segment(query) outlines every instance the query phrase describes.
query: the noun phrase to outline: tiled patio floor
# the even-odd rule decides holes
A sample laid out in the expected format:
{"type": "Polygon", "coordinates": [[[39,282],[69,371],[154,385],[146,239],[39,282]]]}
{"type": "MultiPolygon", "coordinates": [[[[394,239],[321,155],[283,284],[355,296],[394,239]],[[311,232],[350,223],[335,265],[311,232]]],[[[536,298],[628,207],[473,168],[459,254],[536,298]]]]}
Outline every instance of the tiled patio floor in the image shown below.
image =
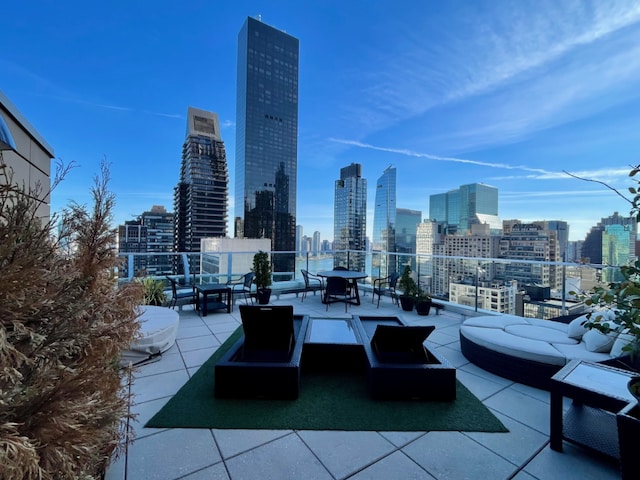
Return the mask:
{"type": "MultiPolygon", "coordinates": [[[[617,466],[567,443],[562,454],[549,449],[549,393],[506,380],[484,371],[468,362],[460,351],[458,331],[462,316],[445,311],[437,316],[420,317],[414,312],[404,312],[391,304],[390,299],[383,299],[380,309],[371,304],[371,296],[366,296],[362,305],[350,307],[348,314],[392,315],[402,317],[410,324],[436,325],[436,331],[429,337],[443,355],[457,367],[457,378],[479,398],[509,428],[509,433],[442,432],[352,432],[330,431],[169,429],[144,428],[144,423],[169,400],[198,368],[239,325],[239,312],[237,308],[230,314],[214,312],[203,318],[186,306],[181,313],[177,343],[158,361],[139,368],[134,381],[135,404],[132,410],[139,415],[135,424],[136,440],[129,448],[127,455],[116,460],[107,472],[106,480],[141,480],[162,479],[215,480],[268,479],[286,480],[323,479],[477,479],[488,480],[513,478],[518,480],[585,479],[603,480],[620,478],[617,466]]],[[[344,317],[342,304],[331,305],[327,313],[318,296],[310,296],[303,302],[291,294],[271,303],[278,305],[293,304],[295,314],[308,314],[312,317],[344,317]]]]}

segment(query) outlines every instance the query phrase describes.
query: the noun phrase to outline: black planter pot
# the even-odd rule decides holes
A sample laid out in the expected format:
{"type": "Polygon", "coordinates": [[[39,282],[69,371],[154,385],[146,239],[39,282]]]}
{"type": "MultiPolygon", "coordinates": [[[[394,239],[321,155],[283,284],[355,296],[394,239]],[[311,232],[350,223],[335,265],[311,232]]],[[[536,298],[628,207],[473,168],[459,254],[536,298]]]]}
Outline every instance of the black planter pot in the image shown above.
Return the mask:
{"type": "Polygon", "coordinates": [[[256,295],[257,300],[259,305],[265,305],[269,303],[271,293],[271,289],[267,288],[263,288],[265,289],[258,289],[256,295]]]}
{"type": "Polygon", "coordinates": [[[401,305],[403,311],[411,311],[413,310],[414,302],[413,298],[409,296],[399,296],[401,305]]]}
{"type": "Polygon", "coordinates": [[[432,300],[428,300],[424,301],[421,301],[417,303],[416,304],[416,311],[418,315],[422,315],[425,316],[429,315],[432,302],[430,301],[432,300]]]}

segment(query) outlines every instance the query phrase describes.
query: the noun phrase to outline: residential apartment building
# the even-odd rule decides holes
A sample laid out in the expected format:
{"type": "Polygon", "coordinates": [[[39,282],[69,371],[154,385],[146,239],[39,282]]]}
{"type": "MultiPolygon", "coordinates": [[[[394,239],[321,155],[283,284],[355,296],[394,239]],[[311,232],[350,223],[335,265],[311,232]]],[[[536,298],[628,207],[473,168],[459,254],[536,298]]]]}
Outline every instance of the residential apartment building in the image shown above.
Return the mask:
{"type": "Polygon", "coordinates": [[[517,282],[515,281],[504,283],[493,281],[479,281],[477,285],[460,283],[451,283],[449,287],[449,302],[476,308],[479,310],[488,310],[493,312],[515,314],[516,310],[516,302],[518,290],[517,282]]]}
{"type": "MultiPolygon", "coordinates": [[[[216,113],[188,107],[186,138],[183,147],[179,181],[174,190],[174,251],[179,252],[200,252],[202,238],[227,236],[228,208],[228,169],[224,144],[221,137],[218,117],[216,113]]],[[[180,264],[176,264],[176,273],[182,273],[180,264]]],[[[195,272],[199,266],[193,264],[192,268],[195,272]]]]}
{"type": "Polygon", "coordinates": [[[142,213],[136,220],[128,221],[118,227],[118,247],[119,253],[141,253],[146,255],[133,255],[128,263],[124,265],[119,275],[126,278],[135,275],[161,276],[173,273],[173,257],[167,254],[173,252],[174,231],[173,213],[169,212],[162,206],[153,206],[150,210],[142,213]]]}
{"type": "Polygon", "coordinates": [[[433,254],[447,258],[433,258],[433,273],[432,294],[439,296],[446,296],[450,294],[450,284],[462,284],[475,285],[478,280],[487,281],[494,281],[498,267],[496,263],[491,261],[483,262],[475,259],[480,258],[494,259],[499,257],[500,237],[490,234],[488,225],[474,225],[470,235],[442,235],[442,243],[433,245],[433,254]],[[470,259],[458,257],[472,257],[470,259]]]}
{"type": "Polygon", "coordinates": [[[548,264],[520,263],[516,260],[523,260],[537,262],[561,262],[560,249],[558,238],[558,231],[545,229],[545,222],[524,223],[519,220],[505,220],[503,224],[503,234],[500,244],[500,258],[515,260],[508,263],[500,264],[496,277],[506,281],[517,280],[520,287],[528,285],[534,285],[553,288],[560,288],[562,284],[562,268],[548,264]]]}

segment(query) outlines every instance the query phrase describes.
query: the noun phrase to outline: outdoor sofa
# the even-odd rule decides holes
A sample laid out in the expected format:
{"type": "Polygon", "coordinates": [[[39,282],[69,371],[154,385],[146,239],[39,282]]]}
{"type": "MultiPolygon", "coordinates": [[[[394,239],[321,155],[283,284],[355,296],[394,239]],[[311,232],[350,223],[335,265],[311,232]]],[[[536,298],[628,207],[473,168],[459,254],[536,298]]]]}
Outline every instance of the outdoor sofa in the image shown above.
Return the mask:
{"type": "MultiPolygon", "coordinates": [[[[633,339],[625,333],[613,332],[606,335],[594,329],[588,329],[583,325],[587,320],[586,314],[561,317],[549,320],[506,315],[472,317],[464,321],[459,332],[462,353],[468,360],[485,370],[516,382],[548,390],[550,385],[550,378],[568,362],[575,359],[624,366],[618,361],[624,354],[622,348],[633,339]]],[[[593,320],[599,315],[608,315],[609,312],[593,313],[593,320]]]]}

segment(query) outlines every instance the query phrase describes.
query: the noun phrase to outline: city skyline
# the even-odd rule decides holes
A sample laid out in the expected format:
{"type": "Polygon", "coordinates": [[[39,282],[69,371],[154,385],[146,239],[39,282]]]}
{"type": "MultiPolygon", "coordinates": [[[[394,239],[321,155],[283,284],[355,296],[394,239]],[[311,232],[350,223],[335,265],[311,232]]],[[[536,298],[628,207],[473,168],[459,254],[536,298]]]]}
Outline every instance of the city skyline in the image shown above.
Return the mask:
{"type": "MultiPolygon", "coordinates": [[[[90,185],[104,157],[111,163],[111,189],[117,195],[114,227],[157,204],[171,208],[173,190],[178,178],[186,108],[192,106],[218,113],[229,164],[230,191],[234,186],[237,33],[247,17],[261,13],[263,21],[300,39],[300,95],[296,222],[332,240],[334,180],[344,165],[362,163],[362,176],[372,182],[391,164],[397,169],[397,207],[429,212],[429,195],[443,193],[464,184],[483,183],[499,189],[499,219],[568,221],[571,240],[583,240],[590,228],[616,211],[626,216],[630,206],[605,186],[572,178],[562,171],[605,182],[624,194],[631,185],[628,173],[640,150],[640,93],[635,86],[640,82],[640,6],[635,2],[539,2],[529,4],[497,1],[421,2],[399,8],[390,2],[325,2],[317,4],[246,2],[218,5],[192,4],[177,6],[161,1],[150,5],[125,2],[94,6],[72,1],[59,5],[8,4],[0,42],[16,47],[0,52],[1,89],[53,148],[57,159],[79,164],[52,195],[52,212],[74,201],[90,203],[90,185]]],[[[372,237],[374,192],[369,191],[367,236],[372,237]]],[[[235,217],[234,192],[229,191],[229,220],[235,217]]]]}

